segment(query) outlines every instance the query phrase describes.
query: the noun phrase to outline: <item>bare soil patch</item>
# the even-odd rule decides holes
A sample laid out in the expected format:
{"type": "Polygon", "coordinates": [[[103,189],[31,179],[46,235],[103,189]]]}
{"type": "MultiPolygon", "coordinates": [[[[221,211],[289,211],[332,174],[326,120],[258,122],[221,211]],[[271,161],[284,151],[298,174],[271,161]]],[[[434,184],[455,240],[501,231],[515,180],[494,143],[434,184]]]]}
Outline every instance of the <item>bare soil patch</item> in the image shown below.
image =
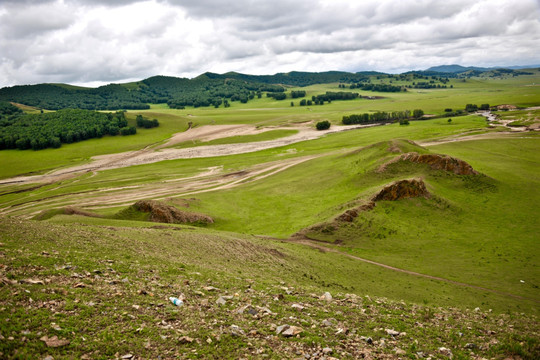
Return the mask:
{"type": "Polygon", "coordinates": [[[266,131],[269,130],[257,130],[251,125],[235,125],[201,126],[173,136],[174,140],[156,149],[149,147],[140,150],[116,154],[109,154],[92,157],[92,162],[76,166],[57,170],[46,174],[33,176],[22,176],[0,180],[0,184],[52,183],[77,176],[83,173],[119,168],[152,163],[168,160],[211,157],[224,156],[246,153],[284,146],[303,141],[312,140],[330,133],[352,130],[365,127],[378,126],[376,124],[368,125],[344,126],[335,126],[327,131],[318,131],[306,126],[298,127],[274,128],[275,129],[297,129],[298,133],[290,136],[273,140],[248,143],[235,144],[212,145],[181,149],[169,148],[163,148],[166,146],[188,140],[213,139],[266,131]]]}
{"type": "Polygon", "coordinates": [[[423,164],[428,164],[432,169],[448,171],[458,175],[476,175],[479,173],[473,169],[471,165],[464,161],[447,155],[429,154],[419,154],[415,152],[411,152],[402,155],[382,165],[378,170],[378,172],[382,172],[390,165],[399,161],[405,161],[423,164]]]}
{"type": "Polygon", "coordinates": [[[158,201],[146,200],[142,200],[135,203],[132,207],[138,211],[148,213],[150,214],[149,221],[164,223],[178,223],[182,224],[191,223],[201,223],[208,224],[214,222],[212,218],[206,215],[182,211],[174,207],[158,201]]]}

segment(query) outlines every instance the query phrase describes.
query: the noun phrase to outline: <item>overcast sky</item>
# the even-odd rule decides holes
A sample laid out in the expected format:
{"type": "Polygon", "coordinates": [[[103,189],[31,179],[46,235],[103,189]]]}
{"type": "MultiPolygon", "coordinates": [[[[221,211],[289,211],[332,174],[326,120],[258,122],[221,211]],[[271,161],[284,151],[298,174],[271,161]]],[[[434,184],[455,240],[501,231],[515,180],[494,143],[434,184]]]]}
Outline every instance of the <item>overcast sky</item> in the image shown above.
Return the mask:
{"type": "Polygon", "coordinates": [[[207,71],[222,73],[232,71],[253,74],[273,74],[278,72],[343,70],[352,71],[374,70],[395,73],[445,64],[488,66],[540,64],[540,0],[236,0],[232,1],[210,0],[0,0],[0,87],[13,85],[58,82],[92,86],[143,79],[157,74],[184,77],[193,77],[207,71]]]}

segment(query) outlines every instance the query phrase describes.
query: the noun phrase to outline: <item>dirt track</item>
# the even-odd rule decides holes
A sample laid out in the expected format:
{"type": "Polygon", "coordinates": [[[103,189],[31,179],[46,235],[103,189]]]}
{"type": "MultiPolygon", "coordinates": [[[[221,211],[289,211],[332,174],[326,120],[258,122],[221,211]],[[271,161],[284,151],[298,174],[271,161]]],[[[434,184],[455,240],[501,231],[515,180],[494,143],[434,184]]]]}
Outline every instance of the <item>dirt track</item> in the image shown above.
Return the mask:
{"type": "Polygon", "coordinates": [[[318,131],[307,126],[301,127],[272,128],[258,129],[251,125],[223,125],[213,126],[209,125],[187,130],[186,132],[175,134],[167,143],[156,148],[149,147],[136,151],[103,155],[92,157],[92,162],[72,167],[56,170],[47,174],[32,176],[23,176],[0,180],[0,184],[52,183],[76,176],[82,173],[153,163],[167,160],[225,156],[252,152],[289,145],[298,142],[316,139],[327,134],[377,125],[374,125],[340,126],[333,126],[329,131],[318,131]],[[240,135],[255,134],[276,129],[298,130],[298,134],[273,140],[248,143],[202,146],[178,149],[167,147],[183,142],[194,140],[202,140],[207,141],[215,139],[240,135]]]}
{"type": "MultiPolygon", "coordinates": [[[[130,206],[136,201],[151,198],[155,200],[160,200],[191,196],[201,193],[212,191],[228,189],[274,175],[291,167],[318,157],[313,155],[297,157],[264,163],[255,165],[242,171],[231,173],[223,173],[222,167],[214,167],[203,169],[198,175],[186,177],[179,176],[175,179],[171,179],[161,182],[121,187],[101,187],[95,190],[88,190],[76,193],[55,194],[50,196],[28,201],[23,203],[6,203],[7,207],[0,209],[0,214],[8,214],[31,209],[38,203],[43,207],[59,207],[72,206],[81,207],[88,210],[118,206],[130,206]]],[[[28,218],[37,214],[41,210],[27,212],[24,216],[28,218]]]]}

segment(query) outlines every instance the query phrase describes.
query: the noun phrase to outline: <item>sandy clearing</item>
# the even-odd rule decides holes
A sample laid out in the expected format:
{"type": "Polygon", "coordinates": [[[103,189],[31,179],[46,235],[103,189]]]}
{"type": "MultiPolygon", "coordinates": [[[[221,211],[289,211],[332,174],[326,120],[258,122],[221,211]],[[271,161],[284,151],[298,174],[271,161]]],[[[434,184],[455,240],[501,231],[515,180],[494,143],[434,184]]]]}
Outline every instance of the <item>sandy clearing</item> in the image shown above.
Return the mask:
{"type": "Polygon", "coordinates": [[[84,173],[147,164],[168,160],[198,158],[225,156],[252,152],[289,145],[294,143],[316,139],[328,134],[374,126],[379,126],[379,124],[344,126],[334,126],[328,131],[318,131],[307,126],[296,127],[267,128],[258,130],[252,125],[207,125],[185,131],[187,132],[174,135],[174,141],[164,145],[168,146],[172,143],[193,140],[202,138],[215,139],[243,134],[256,133],[276,129],[290,129],[299,130],[297,134],[273,140],[249,143],[235,144],[212,145],[181,149],[167,148],[154,149],[149,147],[140,150],[115,154],[109,154],[92,157],[91,162],[71,167],[59,169],[43,175],[23,176],[0,180],[1,184],[52,183],[74,177],[84,173]]]}
{"type": "Polygon", "coordinates": [[[255,134],[269,130],[265,129],[257,129],[256,127],[243,124],[238,125],[208,125],[192,128],[184,132],[178,133],[173,135],[170,140],[163,145],[156,148],[159,149],[170,147],[183,142],[199,140],[200,141],[209,141],[221,138],[243,135],[250,135],[255,134]]]}

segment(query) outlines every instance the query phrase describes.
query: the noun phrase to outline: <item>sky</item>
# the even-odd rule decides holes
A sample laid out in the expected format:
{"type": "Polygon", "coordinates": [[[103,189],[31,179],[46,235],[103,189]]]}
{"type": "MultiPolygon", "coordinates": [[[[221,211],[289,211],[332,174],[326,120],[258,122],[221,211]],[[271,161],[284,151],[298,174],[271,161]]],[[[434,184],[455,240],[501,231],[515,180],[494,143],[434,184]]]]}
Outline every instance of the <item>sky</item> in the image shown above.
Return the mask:
{"type": "Polygon", "coordinates": [[[232,71],[251,74],[274,74],[279,72],[340,70],[353,72],[371,70],[392,73],[426,69],[432,66],[451,64],[485,66],[540,65],[540,0],[237,0],[231,1],[207,0],[0,0],[0,87],[25,84],[48,83],[63,83],[91,86],[140,80],[156,75],[163,75],[192,78],[207,71],[221,73],[232,71]]]}

